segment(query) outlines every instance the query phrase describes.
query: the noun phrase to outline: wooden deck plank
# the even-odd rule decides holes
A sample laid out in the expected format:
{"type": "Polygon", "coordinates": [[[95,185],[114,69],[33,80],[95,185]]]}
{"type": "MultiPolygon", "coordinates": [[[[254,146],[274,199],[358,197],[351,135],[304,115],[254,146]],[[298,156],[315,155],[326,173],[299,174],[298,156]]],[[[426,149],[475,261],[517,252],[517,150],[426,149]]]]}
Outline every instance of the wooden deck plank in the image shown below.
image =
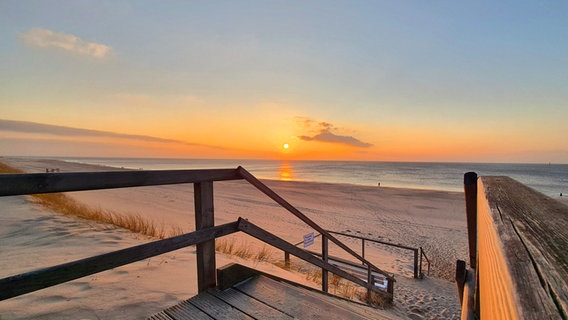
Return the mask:
{"type": "Polygon", "coordinates": [[[339,307],[325,299],[318,298],[291,286],[285,286],[274,280],[264,277],[257,277],[235,286],[235,288],[247,294],[264,303],[272,306],[296,318],[309,319],[368,319],[359,315],[339,307]]]}
{"type": "Polygon", "coordinates": [[[204,312],[211,317],[215,319],[220,320],[227,319],[225,320],[248,319],[254,319],[220,299],[214,296],[207,292],[203,292],[187,301],[204,312]]]}
{"type": "Polygon", "coordinates": [[[148,320],[176,320],[174,319],[173,319],[164,312],[166,311],[163,311],[159,313],[151,316],[146,319],[148,320]]]}
{"type": "MultiPolygon", "coordinates": [[[[319,299],[322,299],[334,305],[334,307],[344,309],[353,314],[358,315],[366,319],[379,319],[386,320],[399,319],[398,317],[394,317],[389,313],[383,310],[374,308],[361,304],[356,303],[352,301],[318,291],[314,291],[306,289],[302,289],[297,287],[290,283],[282,282],[276,282],[278,285],[287,286],[297,290],[301,290],[305,294],[313,296],[319,299]]],[[[348,319],[359,319],[352,315],[348,319]]]]}
{"type": "Polygon", "coordinates": [[[562,204],[535,191],[508,177],[482,177],[478,182],[478,265],[481,318],[498,318],[501,314],[504,318],[541,319],[555,319],[568,317],[568,225],[568,208],[562,204]]]}
{"type": "Polygon", "coordinates": [[[259,301],[237,290],[231,288],[226,290],[213,292],[212,294],[229,304],[256,319],[293,319],[293,317],[259,301]]]}
{"type": "Polygon", "coordinates": [[[164,319],[181,320],[212,320],[213,318],[209,316],[205,313],[187,301],[184,301],[180,303],[167,309],[162,312],[170,317],[164,319]]]}

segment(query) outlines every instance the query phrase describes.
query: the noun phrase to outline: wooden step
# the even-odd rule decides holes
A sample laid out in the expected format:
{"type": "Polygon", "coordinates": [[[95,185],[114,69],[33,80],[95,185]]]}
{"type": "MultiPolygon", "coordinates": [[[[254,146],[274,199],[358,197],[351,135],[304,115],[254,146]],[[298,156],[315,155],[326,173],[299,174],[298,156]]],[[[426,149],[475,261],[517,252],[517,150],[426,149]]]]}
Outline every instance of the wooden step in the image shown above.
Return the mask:
{"type": "Polygon", "coordinates": [[[203,293],[148,318],[154,320],[205,319],[331,319],[392,319],[388,314],[382,314],[381,311],[353,303],[321,293],[284,283],[261,275],[253,277],[225,290],[213,290],[203,293]]]}
{"type": "MultiPolygon", "coordinates": [[[[279,285],[292,287],[290,288],[294,289],[299,290],[304,294],[311,295],[318,299],[322,299],[334,305],[335,307],[344,309],[350,312],[358,315],[366,319],[398,319],[397,317],[393,317],[391,313],[378,309],[370,307],[361,303],[357,303],[350,300],[335,296],[330,294],[326,294],[318,290],[312,289],[312,290],[301,288],[287,282],[283,282],[276,280],[279,285]]],[[[354,318],[353,316],[350,318],[354,318]]]]}

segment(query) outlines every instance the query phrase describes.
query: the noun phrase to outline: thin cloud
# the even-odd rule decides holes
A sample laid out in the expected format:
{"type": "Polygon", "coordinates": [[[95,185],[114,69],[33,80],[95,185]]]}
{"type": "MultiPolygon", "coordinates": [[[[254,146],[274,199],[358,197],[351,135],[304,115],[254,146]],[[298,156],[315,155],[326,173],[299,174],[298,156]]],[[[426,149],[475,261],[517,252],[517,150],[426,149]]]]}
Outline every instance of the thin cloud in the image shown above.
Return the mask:
{"type": "Polygon", "coordinates": [[[85,41],[74,35],[55,32],[51,30],[39,28],[35,28],[23,33],[18,34],[20,39],[27,44],[42,48],[53,47],[75,53],[92,57],[99,59],[103,59],[111,53],[112,49],[110,46],[94,42],[85,41]]]}
{"type": "Polygon", "coordinates": [[[189,146],[198,146],[219,149],[225,149],[221,147],[188,142],[179,140],[140,135],[125,134],[105,131],[92,130],[44,124],[31,122],[0,119],[0,131],[16,132],[21,133],[46,134],[65,137],[85,137],[108,138],[126,139],[146,142],[169,143],[183,144],[189,146]]]}
{"type": "Polygon", "coordinates": [[[369,148],[373,146],[372,144],[364,142],[352,136],[344,135],[340,135],[333,132],[338,130],[333,124],[326,122],[317,122],[308,118],[304,118],[298,117],[297,119],[300,124],[306,129],[310,129],[316,126],[317,134],[311,136],[305,135],[298,136],[298,138],[304,141],[317,141],[321,142],[342,144],[354,147],[363,148],[369,148]]]}

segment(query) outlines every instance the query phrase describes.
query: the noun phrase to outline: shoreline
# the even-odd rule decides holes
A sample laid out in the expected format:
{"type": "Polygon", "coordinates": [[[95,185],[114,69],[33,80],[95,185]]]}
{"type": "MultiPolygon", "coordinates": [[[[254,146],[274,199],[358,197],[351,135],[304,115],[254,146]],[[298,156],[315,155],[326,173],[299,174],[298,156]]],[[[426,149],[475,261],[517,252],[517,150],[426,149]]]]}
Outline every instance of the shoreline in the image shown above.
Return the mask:
{"type": "Polygon", "coordinates": [[[463,175],[467,172],[476,172],[481,176],[508,176],[554,199],[561,199],[560,194],[568,194],[565,181],[568,176],[568,164],[508,163],[429,162],[395,162],[373,161],[314,161],[277,159],[265,160],[243,159],[188,159],[154,158],[80,157],[14,157],[24,160],[39,160],[44,159],[66,161],[72,163],[102,165],[109,167],[153,170],[201,169],[214,168],[235,168],[240,165],[261,179],[335,183],[374,187],[378,185],[386,187],[463,192],[463,175]]]}
{"type": "MultiPolygon", "coordinates": [[[[26,157],[0,156],[0,162],[3,162],[17,166],[29,173],[45,173],[45,167],[41,167],[38,163],[49,164],[54,169],[60,167],[66,168],[66,171],[59,172],[83,172],[91,170],[94,171],[130,171],[147,170],[142,168],[138,169],[112,166],[108,165],[76,162],[57,159],[54,158],[26,157]]],[[[306,180],[289,180],[265,178],[257,178],[262,181],[270,183],[290,183],[322,185],[350,186],[356,187],[378,189],[386,189],[420,191],[430,192],[428,191],[456,194],[463,194],[463,191],[457,191],[428,188],[417,188],[393,186],[377,186],[349,183],[344,183],[306,180]]],[[[196,170],[194,169],[146,169],[150,170],[196,170]]],[[[228,169],[235,168],[216,167],[214,169],[228,169]]]]}
{"type": "MultiPolygon", "coordinates": [[[[402,252],[374,245],[367,245],[366,258],[384,270],[397,274],[398,287],[395,291],[395,308],[387,310],[398,317],[411,314],[417,310],[427,317],[444,314],[449,318],[456,318],[459,314],[459,305],[454,283],[436,278],[452,279],[456,260],[467,258],[467,242],[463,194],[454,192],[307,182],[268,180],[262,181],[290,203],[325,229],[342,232],[415,247],[422,246],[434,264],[431,275],[422,280],[412,280],[412,257],[402,252]]],[[[193,210],[193,187],[189,185],[160,186],[73,192],[65,193],[74,199],[88,206],[124,213],[134,213],[148,219],[174,227],[181,227],[186,231],[194,231],[193,210]]],[[[291,243],[298,243],[311,229],[246,182],[242,180],[215,182],[215,223],[220,224],[234,221],[239,217],[243,217],[291,243]]],[[[29,172],[45,172],[45,168],[58,167],[60,172],[83,171],[108,171],[109,167],[104,167],[49,160],[28,160],[0,158],[0,161],[29,172]]],[[[62,291],[43,290],[33,294],[22,296],[20,301],[31,302],[27,297],[40,297],[44,308],[54,304],[43,301],[57,292],[59,296],[71,297],[77,294],[70,289],[75,285],[71,284],[62,291]]],[[[235,234],[225,239],[261,250],[264,245],[244,234],[235,234]]],[[[102,243],[115,243],[126,236],[122,230],[93,233],[103,237],[102,243]]],[[[136,290],[149,290],[156,295],[148,301],[185,298],[171,298],[173,288],[149,289],[145,287],[136,290]]],[[[160,261],[157,266],[152,262],[146,262],[157,270],[173,265],[181,257],[179,253],[172,253],[168,258],[160,261]]],[[[142,271],[134,267],[124,266],[111,273],[111,278],[124,274],[132,277],[142,271]]],[[[167,273],[151,276],[156,278],[154,282],[173,284],[167,273]]],[[[350,239],[340,239],[356,251],[360,252],[360,244],[350,239]]],[[[98,244],[80,240],[79,236],[73,236],[85,249],[98,244]]],[[[283,259],[283,254],[276,249],[274,256],[275,261],[283,259]]],[[[330,254],[341,256],[337,249],[330,248],[330,254]]],[[[60,248],[56,255],[65,256],[65,248],[60,248]]],[[[257,263],[252,267],[277,268],[257,263]]],[[[13,241],[14,232],[0,237],[7,237],[13,241]]],[[[183,258],[184,264],[191,264],[191,258],[183,258]]],[[[102,279],[103,275],[95,275],[88,279],[102,279]]],[[[7,305],[0,301],[0,312],[7,305]]],[[[322,245],[316,241],[314,249],[322,245]]],[[[79,283],[90,282],[79,278],[79,283]]],[[[93,222],[83,221],[87,224],[97,225],[93,222]]],[[[122,291],[120,285],[113,290],[122,291]]],[[[23,234],[24,239],[33,235],[23,234]]],[[[92,302],[83,302],[87,307],[92,302]]],[[[52,217],[59,215],[49,212],[52,217]]]]}

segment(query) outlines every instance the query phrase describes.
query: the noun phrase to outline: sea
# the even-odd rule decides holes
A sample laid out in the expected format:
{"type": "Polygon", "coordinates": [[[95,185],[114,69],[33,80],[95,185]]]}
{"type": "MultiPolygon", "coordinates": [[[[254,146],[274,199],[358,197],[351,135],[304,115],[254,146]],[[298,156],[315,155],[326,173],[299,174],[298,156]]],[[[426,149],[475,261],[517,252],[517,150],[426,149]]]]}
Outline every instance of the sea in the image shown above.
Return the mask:
{"type": "Polygon", "coordinates": [[[65,161],[133,169],[156,170],[230,168],[242,166],[258,178],[292,181],[309,181],[331,183],[351,184],[369,186],[393,187],[452,191],[463,192],[463,177],[466,172],[475,172],[479,175],[508,176],[551,197],[568,196],[568,164],[546,164],[472,163],[421,162],[372,162],[350,161],[301,161],[259,160],[203,159],[167,159],[145,158],[56,158],[65,161]]]}

